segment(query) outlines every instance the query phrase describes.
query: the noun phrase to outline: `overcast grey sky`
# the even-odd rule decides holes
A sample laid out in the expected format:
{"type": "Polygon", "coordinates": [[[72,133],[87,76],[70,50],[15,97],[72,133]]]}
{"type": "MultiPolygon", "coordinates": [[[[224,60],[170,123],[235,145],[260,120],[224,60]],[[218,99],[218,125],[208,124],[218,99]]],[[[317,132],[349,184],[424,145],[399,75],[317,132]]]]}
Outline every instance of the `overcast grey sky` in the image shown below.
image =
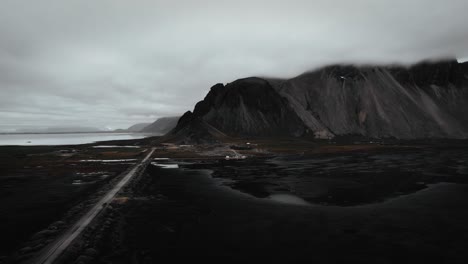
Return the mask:
{"type": "Polygon", "coordinates": [[[60,126],[73,125],[118,128],[141,122],[148,122],[162,116],[175,115],[192,109],[195,103],[203,98],[212,85],[219,82],[226,83],[242,77],[260,76],[291,77],[325,64],[344,62],[369,63],[411,63],[422,59],[450,56],[468,58],[468,0],[326,0],[280,1],[268,0],[232,1],[87,0],[0,0],[0,130],[37,126],[60,126]]]}

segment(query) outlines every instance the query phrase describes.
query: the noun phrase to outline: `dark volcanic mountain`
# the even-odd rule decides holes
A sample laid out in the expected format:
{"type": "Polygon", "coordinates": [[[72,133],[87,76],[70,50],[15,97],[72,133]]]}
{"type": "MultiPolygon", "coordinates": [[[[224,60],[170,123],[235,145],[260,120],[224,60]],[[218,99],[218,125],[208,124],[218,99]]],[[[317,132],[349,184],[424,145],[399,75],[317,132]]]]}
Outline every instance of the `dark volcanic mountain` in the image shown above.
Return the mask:
{"type": "Polygon", "coordinates": [[[205,99],[196,105],[193,113],[195,117],[200,117],[214,127],[230,135],[245,135],[266,136],[289,135],[299,136],[305,133],[306,128],[301,120],[297,115],[294,110],[282,96],[272,87],[268,81],[258,78],[248,78],[235,81],[225,86],[218,84],[212,87],[205,99]]]}
{"type": "MultiPolygon", "coordinates": [[[[205,99],[197,104],[190,118],[202,120],[215,129],[230,136],[302,136],[311,134],[318,138],[328,138],[340,135],[359,135],[372,138],[393,137],[405,139],[426,138],[468,138],[468,63],[461,64],[455,61],[444,61],[435,63],[421,63],[408,68],[392,66],[381,67],[377,66],[331,66],[287,80],[252,78],[241,79],[226,85],[218,84],[212,87],[205,99]]],[[[187,122],[179,123],[176,130],[181,131],[187,122]]]]}

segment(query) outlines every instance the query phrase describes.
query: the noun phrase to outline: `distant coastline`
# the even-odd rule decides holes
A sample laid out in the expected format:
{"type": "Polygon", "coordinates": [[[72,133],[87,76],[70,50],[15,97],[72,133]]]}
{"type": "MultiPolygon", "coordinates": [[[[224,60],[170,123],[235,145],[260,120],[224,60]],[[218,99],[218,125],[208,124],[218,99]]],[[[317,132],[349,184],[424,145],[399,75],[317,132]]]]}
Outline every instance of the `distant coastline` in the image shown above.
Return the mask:
{"type": "Polygon", "coordinates": [[[107,134],[111,133],[120,134],[153,134],[151,133],[136,132],[126,131],[96,131],[94,132],[88,131],[84,132],[0,132],[0,135],[22,135],[41,134],[93,134],[100,133],[107,134]]]}
{"type": "Polygon", "coordinates": [[[79,132],[71,133],[73,132],[53,133],[32,133],[0,134],[0,146],[9,146],[13,145],[20,146],[49,145],[75,145],[92,143],[97,142],[124,140],[132,140],[155,136],[155,134],[151,134],[128,132],[79,132]]]}

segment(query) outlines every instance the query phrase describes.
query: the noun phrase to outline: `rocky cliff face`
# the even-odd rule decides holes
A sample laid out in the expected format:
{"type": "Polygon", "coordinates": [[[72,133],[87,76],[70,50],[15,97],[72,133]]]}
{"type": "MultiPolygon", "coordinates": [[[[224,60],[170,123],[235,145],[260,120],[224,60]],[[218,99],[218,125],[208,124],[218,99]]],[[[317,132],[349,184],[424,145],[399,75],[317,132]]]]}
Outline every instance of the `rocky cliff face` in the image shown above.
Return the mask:
{"type": "MultiPolygon", "coordinates": [[[[231,136],[300,136],[311,134],[318,138],[329,138],[339,135],[359,135],[376,138],[385,137],[393,137],[406,139],[421,138],[468,138],[468,66],[454,61],[446,61],[435,63],[423,63],[408,68],[400,67],[379,67],[331,66],[287,80],[268,80],[257,78],[242,79],[226,85],[218,84],[212,87],[205,99],[197,104],[190,118],[198,118],[219,131],[231,136]]],[[[179,122],[178,128],[183,125],[179,122]]]]}
{"type": "Polygon", "coordinates": [[[285,98],[281,97],[279,93],[275,91],[268,81],[258,78],[248,78],[238,80],[225,86],[221,84],[213,86],[205,99],[196,105],[192,115],[203,118],[207,123],[229,135],[270,136],[290,135],[299,136],[303,134],[306,129],[302,122],[285,98]]]}
{"type": "Polygon", "coordinates": [[[276,89],[282,96],[286,98],[307,126],[313,130],[317,137],[325,137],[335,135],[355,134],[370,137],[423,138],[464,138],[468,136],[468,119],[464,113],[468,113],[468,85],[467,72],[462,64],[454,62],[427,63],[416,65],[410,68],[390,67],[369,67],[335,66],[302,75],[292,79],[277,84],[276,89]]]}

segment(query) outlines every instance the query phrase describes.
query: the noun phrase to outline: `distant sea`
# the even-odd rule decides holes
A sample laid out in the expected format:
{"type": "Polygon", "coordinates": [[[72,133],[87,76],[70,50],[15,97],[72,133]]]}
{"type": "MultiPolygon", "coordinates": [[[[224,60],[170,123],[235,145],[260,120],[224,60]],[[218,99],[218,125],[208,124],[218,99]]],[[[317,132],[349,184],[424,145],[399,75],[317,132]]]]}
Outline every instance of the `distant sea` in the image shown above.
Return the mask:
{"type": "Polygon", "coordinates": [[[0,134],[0,146],[15,145],[27,146],[50,145],[74,145],[92,143],[100,141],[120,140],[135,139],[143,138],[149,135],[144,134],[132,133],[55,133],[53,134],[0,134]]]}

